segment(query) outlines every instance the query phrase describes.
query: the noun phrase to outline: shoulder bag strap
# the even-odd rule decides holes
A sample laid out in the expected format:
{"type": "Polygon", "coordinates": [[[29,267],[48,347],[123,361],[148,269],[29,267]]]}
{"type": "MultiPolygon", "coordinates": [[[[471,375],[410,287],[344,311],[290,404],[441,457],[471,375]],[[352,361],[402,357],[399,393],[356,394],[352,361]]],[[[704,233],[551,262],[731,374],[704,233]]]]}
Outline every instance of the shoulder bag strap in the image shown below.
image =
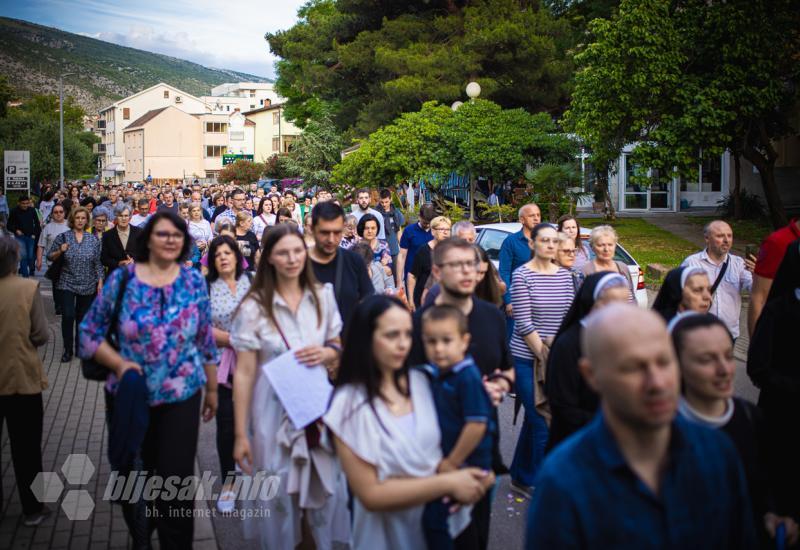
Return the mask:
{"type": "Polygon", "coordinates": [[[122,303],[130,275],[127,266],[123,268],[124,273],[116,296],[108,331],[106,338],[109,343],[116,349],[118,348],[118,336],[117,334],[119,317],[121,310],[122,303]]]}
{"type": "Polygon", "coordinates": [[[728,257],[725,262],[724,262],[720,271],[710,290],[712,297],[720,284],[727,270],[730,261],[730,257],[728,257]]]}
{"type": "Polygon", "coordinates": [[[337,257],[335,261],[337,262],[335,274],[334,289],[334,293],[336,302],[338,303],[339,299],[343,273],[343,268],[345,249],[337,250],[337,257]]]}

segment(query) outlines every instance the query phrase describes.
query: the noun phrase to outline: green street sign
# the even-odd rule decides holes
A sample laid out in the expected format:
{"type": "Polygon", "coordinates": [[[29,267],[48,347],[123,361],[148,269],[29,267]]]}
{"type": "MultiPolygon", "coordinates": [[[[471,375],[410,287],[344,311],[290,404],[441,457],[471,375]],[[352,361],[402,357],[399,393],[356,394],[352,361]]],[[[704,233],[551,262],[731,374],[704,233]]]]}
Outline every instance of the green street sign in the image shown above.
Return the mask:
{"type": "Polygon", "coordinates": [[[244,160],[252,162],[254,159],[254,155],[250,154],[224,154],[222,158],[222,162],[223,166],[231,164],[238,160],[244,160]]]}

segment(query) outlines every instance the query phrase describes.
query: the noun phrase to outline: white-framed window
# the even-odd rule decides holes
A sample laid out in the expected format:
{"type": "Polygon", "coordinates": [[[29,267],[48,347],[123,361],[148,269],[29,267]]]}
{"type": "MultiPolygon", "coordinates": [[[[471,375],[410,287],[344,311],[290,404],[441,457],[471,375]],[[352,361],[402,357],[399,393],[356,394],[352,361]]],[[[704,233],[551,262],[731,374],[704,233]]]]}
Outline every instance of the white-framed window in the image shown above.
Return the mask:
{"type": "Polygon", "coordinates": [[[227,146],[213,145],[206,145],[206,157],[209,158],[220,157],[225,154],[227,154],[227,146]]]}
{"type": "Polygon", "coordinates": [[[221,122],[206,122],[205,129],[206,133],[226,133],[228,130],[228,124],[221,122]]]}

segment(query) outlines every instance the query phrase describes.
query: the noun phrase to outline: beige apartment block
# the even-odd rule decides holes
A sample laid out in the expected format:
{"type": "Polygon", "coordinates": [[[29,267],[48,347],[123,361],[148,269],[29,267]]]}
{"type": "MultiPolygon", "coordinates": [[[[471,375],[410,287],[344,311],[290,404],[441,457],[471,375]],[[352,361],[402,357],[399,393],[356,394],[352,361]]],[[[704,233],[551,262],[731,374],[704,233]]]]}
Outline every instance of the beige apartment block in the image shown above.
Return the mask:
{"type": "Polygon", "coordinates": [[[140,182],[149,176],[155,179],[177,179],[197,177],[205,177],[203,152],[204,138],[200,117],[189,114],[173,106],[167,106],[147,112],[130,124],[124,131],[124,181],[140,182]]]}
{"type": "Polygon", "coordinates": [[[245,112],[244,115],[255,124],[255,145],[254,160],[258,162],[264,162],[275,154],[288,152],[292,144],[302,131],[286,119],[283,104],[276,104],[245,112]]]}
{"type": "MultiPolygon", "coordinates": [[[[98,149],[101,155],[102,176],[117,182],[122,181],[126,163],[123,134],[130,124],[151,111],[168,107],[190,114],[202,114],[210,112],[210,107],[200,99],[165,83],[160,83],[118,101],[100,111],[97,126],[101,139],[98,149]]],[[[125,181],[131,181],[130,177],[124,176],[125,181]]]]}

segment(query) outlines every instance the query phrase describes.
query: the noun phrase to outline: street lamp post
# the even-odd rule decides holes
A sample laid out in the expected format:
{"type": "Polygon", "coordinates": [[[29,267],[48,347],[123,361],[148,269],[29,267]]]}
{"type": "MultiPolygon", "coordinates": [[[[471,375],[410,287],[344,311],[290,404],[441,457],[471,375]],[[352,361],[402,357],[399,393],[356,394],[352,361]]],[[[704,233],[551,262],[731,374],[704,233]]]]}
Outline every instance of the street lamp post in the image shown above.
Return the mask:
{"type": "Polygon", "coordinates": [[[76,73],[67,73],[64,73],[59,76],[59,108],[60,124],[59,128],[60,132],[59,138],[60,162],[60,178],[59,187],[64,190],[64,160],[63,137],[64,132],[63,111],[63,77],[74,75],[76,73]]]}
{"type": "MultiPolygon", "coordinates": [[[[471,103],[481,94],[481,87],[477,82],[472,81],[467,84],[465,92],[470,99],[471,103]]],[[[474,221],[474,198],[476,189],[475,180],[470,173],[469,210],[470,221],[474,221]]]]}

